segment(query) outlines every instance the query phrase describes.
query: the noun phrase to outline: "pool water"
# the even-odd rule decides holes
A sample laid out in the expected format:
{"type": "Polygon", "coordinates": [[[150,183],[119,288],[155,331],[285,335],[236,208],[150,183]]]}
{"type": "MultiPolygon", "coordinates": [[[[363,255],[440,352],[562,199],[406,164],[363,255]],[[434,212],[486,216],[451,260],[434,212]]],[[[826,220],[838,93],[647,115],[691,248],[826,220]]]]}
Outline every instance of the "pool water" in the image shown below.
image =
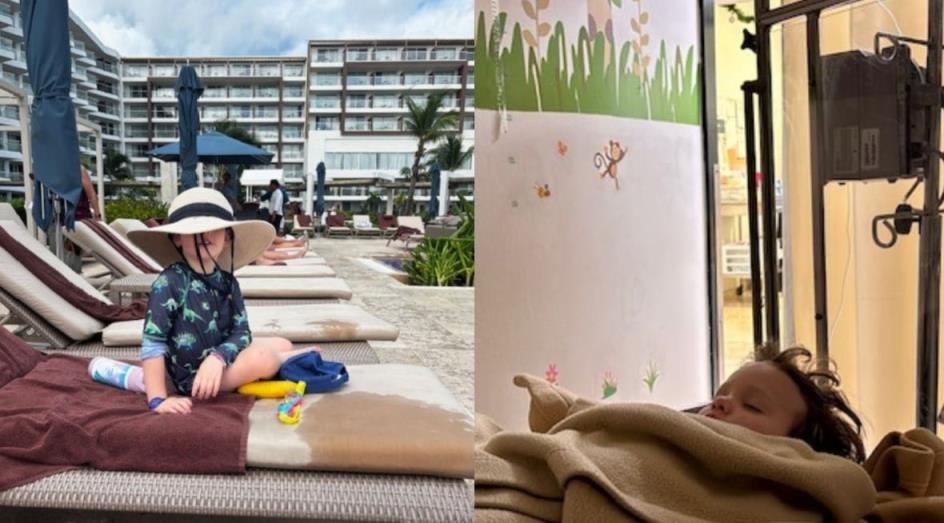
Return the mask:
{"type": "Polygon", "coordinates": [[[405,272],[403,265],[405,259],[399,258],[381,258],[377,257],[379,258],[374,258],[374,260],[394,270],[401,272],[405,272]]]}

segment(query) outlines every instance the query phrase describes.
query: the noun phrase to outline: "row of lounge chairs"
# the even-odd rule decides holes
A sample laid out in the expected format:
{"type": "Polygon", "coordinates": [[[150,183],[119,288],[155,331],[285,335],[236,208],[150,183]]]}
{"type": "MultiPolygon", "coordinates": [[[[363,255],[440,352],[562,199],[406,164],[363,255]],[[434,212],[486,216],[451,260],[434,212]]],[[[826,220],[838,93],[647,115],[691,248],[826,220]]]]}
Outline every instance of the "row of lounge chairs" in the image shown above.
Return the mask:
{"type": "MultiPolygon", "coordinates": [[[[420,216],[406,216],[380,215],[375,227],[369,215],[353,215],[350,227],[344,216],[339,214],[328,214],[323,229],[326,236],[331,237],[348,237],[369,238],[374,237],[387,238],[389,243],[394,240],[402,240],[408,245],[410,241],[421,239],[425,233],[425,224],[420,216]]],[[[296,214],[293,218],[293,232],[308,235],[314,235],[315,230],[320,228],[317,219],[305,214],[296,214]]]]}
{"type": "MultiPolygon", "coordinates": [[[[274,470],[249,460],[245,476],[203,476],[133,472],[109,472],[86,469],[69,471],[0,492],[0,511],[14,513],[32,508],[86,510],[116,514],[150,512],[257,518],[300,518],[324,520],[447,521],[471,519],[471,486],[454,473],[403,473],[398,466],[390,470],[363,468],[328,470],[274,470]]],[[[281,266],[248,266],[237,272],[255,336],[282,336],[303,348],[317,342],[326,358],[347,364],[354,384],[359,376],[387,372],[371,342],[396,340],[400,331],[393,325],[350,303],[351,289],[322,258],[312,253],[281,266]]],[[[12,255],[0,247],[0,303],[10,312],[0,323],[17,327],[14,332],[44,351],[85,357],[104,356],[135,361],[139,356],[143,320],[105,322],[89,316],[41,280],[12,255]]],[[[161,267],[125,238],[129,230],[147,226],[135,220],[121,220],[108,225],[79,222],[75,230],[66,233],[68,239],[84,249],[109,272],[108,296],[70,269],[38,241],[0,203],[0,228],[85,292],[104,303],[122,303],[126,295],[145,295],[161,267]]],[[[435,452],[418,441],[419,448],[386,448],[387,453],[411,459],[409,452],[435,452]]],[[[460,407],[468,419],[469,470],[460,476],[471,477],[472,418],[460,407]]],[[[385,445],[385,432],[396,428],[376,426],[378,447],[385,445]]],[[[445,390],[431,374],[430,393],[442,395],[445,390]]],[[[425,369],[391,369],[419,376],[425,369]]],[[[459,406],[447,391],[443,404],[459,406]]],[[[103,270],[89,274],[101,278],[103,270]]],[[[456,461],[444,455],[441,462],[456,461]]]]}

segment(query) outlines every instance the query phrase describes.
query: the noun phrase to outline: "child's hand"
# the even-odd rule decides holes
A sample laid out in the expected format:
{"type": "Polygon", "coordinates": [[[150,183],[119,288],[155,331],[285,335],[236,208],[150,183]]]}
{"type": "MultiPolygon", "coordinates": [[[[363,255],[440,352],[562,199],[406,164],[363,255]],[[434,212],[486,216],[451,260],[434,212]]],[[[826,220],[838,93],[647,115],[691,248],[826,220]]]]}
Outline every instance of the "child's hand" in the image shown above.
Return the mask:
{"type": "Polygon", "coordinates": [[[195,377],[191,393],[192,397],[200,399],[208,399],[212,397],[216,397],[219,391],[220,387],[223,369],[223,363],[220,358],[211,355],[202,362],[195,377]]]}
{"type": "Polygon", "coordinates": [[[172,396],[164,400],[154,411],[155,412],[161,414],[166,414],[170,413],[179,414],[190,414],[192,409],[192,403],[189,398],[176,396],[172,396]]]}

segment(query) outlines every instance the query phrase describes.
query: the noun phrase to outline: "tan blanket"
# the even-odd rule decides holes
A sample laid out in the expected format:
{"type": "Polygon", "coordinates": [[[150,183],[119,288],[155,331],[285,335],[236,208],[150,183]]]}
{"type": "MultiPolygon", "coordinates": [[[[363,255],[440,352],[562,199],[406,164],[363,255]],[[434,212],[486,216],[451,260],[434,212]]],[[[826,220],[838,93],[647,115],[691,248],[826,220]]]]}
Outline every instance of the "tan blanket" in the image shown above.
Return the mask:
{"type": "Polygon", "coordinates": [[[815,452],[800,440],[764,436],[734,425],[653,405],[621,403],[599,404],[578,400],[575,396],[532,376],[517,376],[515,382],[531,391],[532,404],[529,418],[533,432],[505,432],[482,416],[477,416],[475,501],[477,521],[666,521],[677,522],[714,521],[857,521],[874,507],[876,492],[863,468],[843,458],[815,452]]]}
{"type": "Polygon", "coordinates": [[[883,438],[864,465],[878,491],[878,504],[869,516],[869,520],[889,523],[922,522],[944,522],[944,442],[928,430],[921,428],[910,430],[904,433],[892,432],[883,438]]]}

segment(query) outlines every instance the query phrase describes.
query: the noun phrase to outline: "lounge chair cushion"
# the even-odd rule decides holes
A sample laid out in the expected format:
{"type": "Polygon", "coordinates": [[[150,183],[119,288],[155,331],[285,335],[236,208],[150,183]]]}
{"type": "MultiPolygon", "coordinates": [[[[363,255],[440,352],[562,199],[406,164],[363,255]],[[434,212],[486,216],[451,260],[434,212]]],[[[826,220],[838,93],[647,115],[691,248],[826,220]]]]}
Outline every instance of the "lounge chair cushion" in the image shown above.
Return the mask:
{"type": "Polygon", "coordinates": [[[350,381],[336,392],[325,394],[308,394],[304,396],[300,423],[290,426],[281,424],[276,418],[277,400],[258,400],[250,413],[250,427],[247,446],[247,465],[260,467],[405,474],[421,474],[471,478],[473,470],[472,454],[474,425],[472,418],[429,369],[409,365],[384,364],[347,366],[350,381]]]}
{"type": "Polygon", "coordinates": [[[251,265],[238,269],[234,274],[241,279],[272,278],[317,278],[319,279],[336,276],[336,272],[333,269],[322,263],[311,263],[306,265],[302,264],[289,264],[282,266],[267,266],[251,265]]]}
{"type": "MultiPolygon", "coordinates": [[[[119,272],[121,276],[142,273],[138,268],[106,242],[87,225],[77,220],[75,230],[66,232],[67,237],[84,249],[93,253],[101,258],[106,264],[119,272]]],[[[114,234],[116,239],[123,242],[128,249],[136,254],[142,260],[152,266],[155,271],[163,270],[161,266],[135,245],[121,237],[119,234],[114,234]]]]}
{"type": "MultiPolygon", "coordinates": [[[[241,293],[244,298],[263,299],[316,299],[325,298],[350,299],[352,291],[343,279],[327,277],[288,278],[256,277],[244,278],[240,277],[239,282],[241,293]]],[[[149,292],[144,286],[149,286],[158,278],[157,274],[131,276],[116,280],[115,287],[120,288],[124,291],[149,292]]],[[[270,268],[277,269],[287,269],[288,267],[275,266],[270,268]]]]}
{"type": "Polygon", "coordinates": [[[132,219],[124,219],[117,219],[112,221],[109,225],[112,229],[125,239],[128,240],[128,232],[136,230],[144,230],[149,227],[140,220],[132,219]]]}
{"type": "MultiPolygon", "coordinates": [[[[331,342],[368,340],[377,341],[395,341],[400,333],[395,326],[370,314],[357,306],[346,304],[326,304],[247,307],[251,332],[257,337],[276,336],[286,338],[294,342],[331,342]]],[[[117,346],[138,345],[142,342],[143,320],[112,323],[103,330],[103,341],[106,346],[117,346]]]]}
{"type": "Polygon", "coordinates": [[[0,220],[7,220],[16,224],[25,229],[26,227],[21,218],[17,213],[11,204],[3,202],[4,203],[0,203],[0,220]]]}
{"type": "MultiPolygon", "coordinates": [[[[69,337],[76,340],[85,340],[103,329],[103,323],[79,310],[43,283],[29,270],[5,250],[0,249],[0,286],[69,337]]],[[[59,270],[67,279],[90,295],[106,303],[111,302],[77,273],[73,271],[44,246],[27,232],[20,224],[4,220],[0,224],[4,231],[18,241],[51,266],[59,270]]]]}

